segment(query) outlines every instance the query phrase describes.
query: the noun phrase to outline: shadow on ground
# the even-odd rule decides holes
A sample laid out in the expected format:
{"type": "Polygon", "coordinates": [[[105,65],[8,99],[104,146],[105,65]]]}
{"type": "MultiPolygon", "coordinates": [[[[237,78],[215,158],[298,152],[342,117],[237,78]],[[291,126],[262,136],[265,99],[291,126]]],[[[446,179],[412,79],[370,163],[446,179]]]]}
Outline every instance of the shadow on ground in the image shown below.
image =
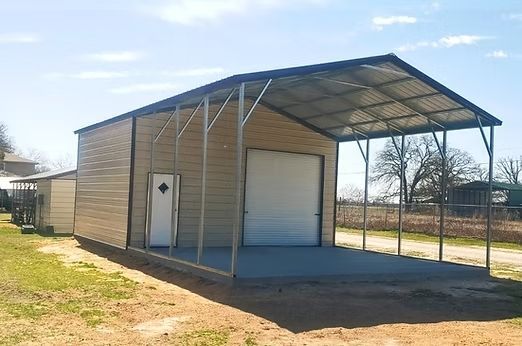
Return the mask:
{"type": "Polygon", "coordinates": [[[493,321],[513,318],[522,316],[522,282],[508,279],[493,279],[478,281],[463,281],[385,282],[351,282],[327,283],[311,282],[279,285],[235,286],[212,282],[186,273],[182,273],[150,262],[140,257],[132,257],[122,251],[101,247],[90,242],[81,242],[81,248],[97,254],[131,269],[138,270],[163,281],[171,283],[216,302],[228,305],[269,320],[284,328],[296,333],[326,328],[342,327],[346,328],[367,327],[385,324],[404,323],[410,324],[449,321],[493,321]]]}

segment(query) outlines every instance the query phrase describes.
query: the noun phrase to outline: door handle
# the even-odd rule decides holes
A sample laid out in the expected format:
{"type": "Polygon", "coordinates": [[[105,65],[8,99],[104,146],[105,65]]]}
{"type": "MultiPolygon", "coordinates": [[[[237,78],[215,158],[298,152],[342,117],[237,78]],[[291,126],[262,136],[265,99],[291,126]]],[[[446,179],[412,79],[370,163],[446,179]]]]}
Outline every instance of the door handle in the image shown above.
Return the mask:
{"type": "Polygon", "coordinates": [[[316,213],[313,215],[318,216],[322,215],[320,214],[322,213],[316,213]]]}

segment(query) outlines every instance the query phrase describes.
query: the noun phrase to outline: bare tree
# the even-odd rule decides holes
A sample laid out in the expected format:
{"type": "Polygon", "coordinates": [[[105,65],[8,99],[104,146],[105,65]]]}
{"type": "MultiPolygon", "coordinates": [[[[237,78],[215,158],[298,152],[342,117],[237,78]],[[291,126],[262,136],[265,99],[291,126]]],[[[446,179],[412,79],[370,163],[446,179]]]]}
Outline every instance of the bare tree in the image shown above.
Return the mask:
{"type": "Polygon", "coordinates": [[[501,181],[513,184],[522,184],[522,155],[518,160],[514,158],[508,157],[499,159],[496,165],[497,173],[498,171],[496,178],[501,181]]]}
{"type": "MultiPolygon", "coordinates": [[[[420,137],[408,137],[405,142],[404,161],[405,171],[403,183],[403,191],[405,203],[412,203],[417,196],[417,190],[421,182],[432,173],[433,165],[430,164],[437,153],[437,149],[432,138],[428,136],[422,136],[420,137]]],[[[399,196],[399,185],[401,174],[401,166],[400,157],[391,139],[385,143],[384,148],[377,154],[377,158],[372,170],[372,181],[377,182],[384,183],[386,198],[399,196]]],[[[400,139],[397,146],[401,146],[400,139]]]]}
{"type": "Polygon", "coordinates": [[[59,157],[55,159],[50,159],[48,155],[44,152],[38,149],[32,148],[26,150],[17,150],[18,155],[29,159],[38,163],[35,168],[37,174],[38,173],[45,172],[57,169],[72,167],[74,167],[75,163],[73,159],[70,155],[64,155],[59,157]]]}
{"type": "Polygon", "coordinates": [[[13,151],[13,144],[11,139],[8,134],[8,130],[7,125],[3,124],[5,123],[0,123],[0,159],[4,159],[4,154],[5,152],[9,152],[9,153],[13,151]]]}
{"type": "MultiPolygon", "coordinates": [[[[442,160],[433,137],[426,135],[424,136],[407,138],[405,145],[404,161],[405,165],[405,172],[403,184],[403,190],[405,203],[412,203],[417,200],[432,198],[441,198],[442,160]]],[[[372,171],[372,181],[384,183],[385,193],[387,198],[399,196],[400,170],[400,157],[392,141],[388,140],[383,149],[377,155],[376,161],[372,171]]],[[[462,150],[451,148],[447,149],[447,187],[454,186],[477,179],[480,175],[481,169],[470,154],[462,150]]]]}
{"type": "Polygon", "coordinates": [[[349,185],[344,185],[339,191],[338,195],[344,203],[363,203],[364,201],[364,193],[363,189],[360,188],[351,184],[347,184],[349,185]]]}
{"type": "MultiPolygon", "coordinates": [[[[467,152],[456,148],[448,148],[446,156],[446,187],[448,188],[456,186],[476,180],[481,180],[484,171],[471,155],[467,152]]],[[[442,187],[442,159],[438,152],[429,163],[432,167],[429,174],[423,180],[418,191],[419,197],[424,199],[433,198],[440,202],[442,187]]]]}

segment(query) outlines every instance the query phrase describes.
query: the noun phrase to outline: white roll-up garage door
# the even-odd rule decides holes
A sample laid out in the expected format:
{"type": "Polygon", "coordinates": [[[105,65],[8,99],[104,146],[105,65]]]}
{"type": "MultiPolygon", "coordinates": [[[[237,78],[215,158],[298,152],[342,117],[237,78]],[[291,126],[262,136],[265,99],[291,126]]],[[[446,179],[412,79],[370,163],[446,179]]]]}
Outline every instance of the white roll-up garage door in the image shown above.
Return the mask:
{"type": "Polygon", "coordinates": [[[320,208],[321,178],[322,160],[320,156],[250,149],[247,154],[244,231],[244,237],[243,242],[245,246],[279,246],[283,245],[314,246],[319,245],[320,235],[320,208]]]}

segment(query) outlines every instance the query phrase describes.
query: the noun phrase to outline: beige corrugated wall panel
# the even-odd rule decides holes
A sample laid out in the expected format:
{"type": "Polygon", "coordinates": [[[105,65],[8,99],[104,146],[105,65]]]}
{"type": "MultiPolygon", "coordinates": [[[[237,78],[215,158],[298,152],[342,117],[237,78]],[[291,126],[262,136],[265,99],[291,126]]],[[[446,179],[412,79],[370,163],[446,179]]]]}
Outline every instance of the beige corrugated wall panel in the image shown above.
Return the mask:
{"type": "Polygon", "coordinates": [[[58,233],[70,233],[73,231],[74,223],[74,212],[75,198],[76,180],[55,179],[51,181],[50,210],[50,224],[54,227],[54,231],[58,233]]]}
{"type": "Polygon", "coordinates": [[[131,153],[132,119],[127,119],[122,121],[86,132],[79,135],[77,183],[74,234],[122,248],[126,247],[127,231],[131,153]]]}
{"type": "MultiPolygon", "coordinates": [[[[246,160],[246,149],[252,148],[320,155],[324,157],[325,170],[324,175],[322,240],[322,246],[331,246],[333,242],[333,225],[336,154],[336,143],[329,139],[283,116],[258,106],[245,128],[243,160],[246,160]]],[[[235,121],[238,107],[231,103],[222,114],[210,132],[208,139],[208,158],[205,233],[204,246],[230,246],[232,239],[232,227],[234,200],[235,149],[236,133],[235,121]]],[[[179,163],[179,172],[181,179],[180,215],[178,237],[178,246],[196,246],[200,207],[200,196],[202,141],[202,121],[201,110],[186,129],[180,142],[179,163]]],[[[138,118],[136,124],[136,145],[133,202],[131,233],[131,246],[144,247],[144,231],[146,227],[147,185],[150,161],[151,127],[153,123],[157,133],[168,118],[168,114],[157,114],[155,120],[149,117],[138,118]]],[[[171,122],[155,146],[155,173],[172,173],[173,168],[175,123],[171,122]]],[[[181,124],[183,125],[191,110],[182,111],[181,124]]],[[[216,113],[218,106],[210,106],[210,118],[216,113]]]]}
{"type": "Polygon", "coordinates": [[[50,212],[51,184],[51,180],[41,180],[37,182],[37,195],[43,195],[43,205],[37,204],[36,209],[36,215],[35,219],[36,223],[36,227],[43,230],[47,226],[51,225],[50,220],[50,212]]]}

